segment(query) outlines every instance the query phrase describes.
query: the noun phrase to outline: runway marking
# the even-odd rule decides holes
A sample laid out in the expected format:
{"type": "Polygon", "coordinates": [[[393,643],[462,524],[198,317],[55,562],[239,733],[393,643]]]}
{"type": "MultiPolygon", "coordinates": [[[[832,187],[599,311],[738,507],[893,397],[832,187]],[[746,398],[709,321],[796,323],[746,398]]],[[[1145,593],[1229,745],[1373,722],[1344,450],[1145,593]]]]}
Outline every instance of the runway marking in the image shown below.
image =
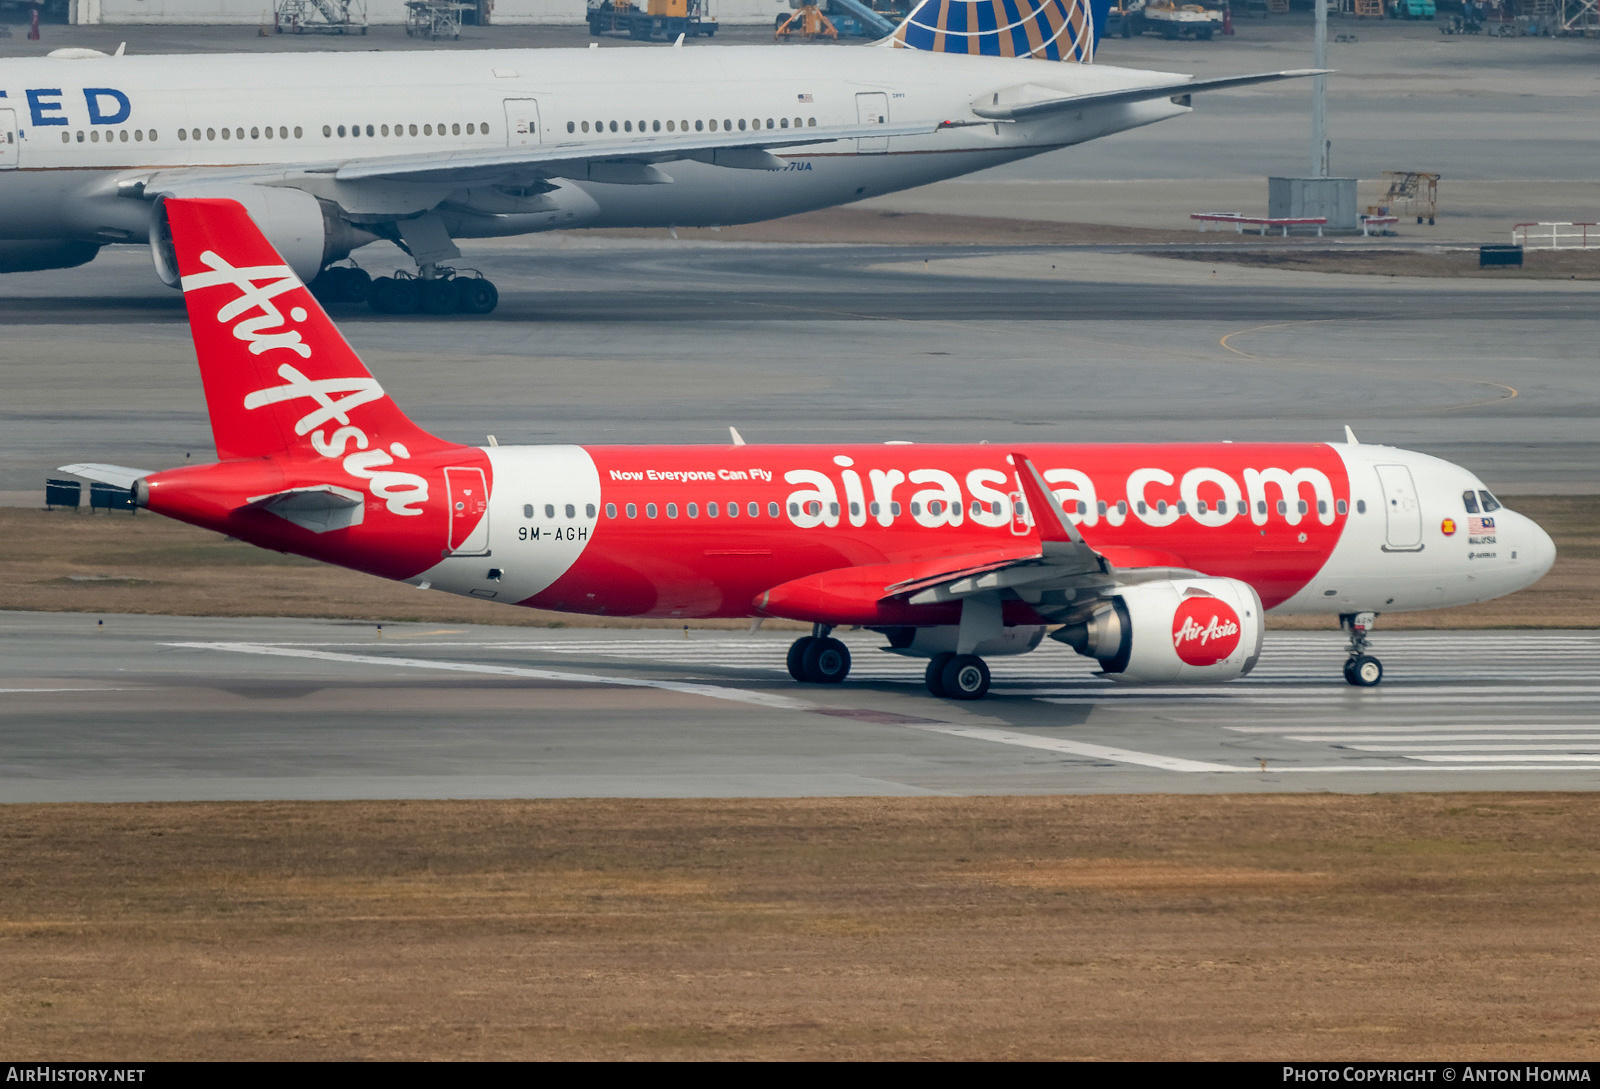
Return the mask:
{"type": "MultiPolygon", "coordinates": [[[[1013,681],[994,690],[1051,704],[1139,709],[1199,706],[1217,709],[1288,705],[1332,710],[1347,706],[1354,715],[1322,717],[1329,725],[1238,726],[1191,718],[1197,724],[1248,736],[1274,735],[1284,741],[1391,756],[1389,763],[1273,764],[1267,774],[1342,774],[1378,771],[1445,772],[1600,770],[1600,725],[1589,716],[1568,724],[1452,721],[1389,727],[1359,720],[1361,716],[1414,713],[1419,703],[1484,705],[1488,714],[1505,715],[1494,703],[1592,702],[1600,684],[1483,684],[1481,671],[1467,676],[1478,684],[1431,683],[1367,691],[1296,675],[1274,680],[1257,675],[1226,690],[1206,685],[1134,690],[1091,679],[1063,688],[1058,673],[1039,674],[1039,681],[1013,681]]],[[[769,708],[820,714],[953,737],[1180,773],[1261,774],[1258,762],[1240,765],[1149,752],[1029,731],[962,725],[888,711],[830,707],[798,698],[683,679],[649,679],[527,667],[337,651],[326,647],[372,647],[371,643],[315,643],[184,642],[167,646],[379,666],[665,690],[769,708]]],[[[782,674],[780,641],[654,639],[550,642],[407,642],[407,651],[428,645],[439,649],[550,652],[604,656],[701,667],[742,667],[782,674]]],[[[1551,678],[1591,676],[1585,659],[1600,646],[1592,635],[1526,641],[1570,654],[1574,670],[1551,678]]],[[[1459,639],[1412,639],[1412,658],[1454,664],[1461,661],[1459,639]]],[[[915,680],[921,663],[895,657],[876,672],[889,681],[915,680]]],[[[1052,649],[1046,658],[1077,662],[1069,651],[1052,649]]],[[[1311,639],[1292,637],[1286,641],[1305,649],[1311,639]]],[[[1503,637],[1498,637],[1498,661],[1504,663],[1503,637]]],[[[1471,714],[1457,707],[1451,715],[1471,714]]]]}
{"type": "Polygon", "coordinates": [[[1047,736],[1022,734],[1010,731],[979,727],[920,725],[907,725],[910,729],[1070,754],[1139,765],[1179,772],[1239,772],[1253,769],[1148,753],[1047,736]]]}
{"type": "Polygon", "coordinates": [[[437,670],[591,684],[652,688],[785,710],[808,711],[815,709],[811,703],[785,696],[698,683],[623,677],[464,662],[456,662],[377,655],[359,655],[284,646],[220,642],[184,642],[164,644],[170,647],[322,660],[403,668],[437,670]]]}
{"type": "Polygon", "coordinates": [[[51,688],[0,688],[0,694],[33,693],[86,692],[115,692],[128,690],[123,688],[93,687],[53,687],[51,688]]]}
{"type": "MultiPolygon", "coordinates": [[[[1572,752],[1578,746],[1568,745],[1534,744],[1455,744],[1409,745],[1353,744],[1348,747],[1360,751],[1409,753],[1438,752],[1565,752],[1575,756],[1586,756],[1600,761],[1600,745],[1593,745],[1594,752],[1572,752]]],[[[1600,742],[1600,737],[1593,736],[1581,739],[1593,742],[1600,742]]]]}
{"type": "MultiPolygon", "coordinates": [[[[1264,331],[1313,324],[1349,321],[1345,318],[1329,319],[1313,319],[1273,323],[1237,330],[1220,338],[1219,345],[1227,351],[1249,360],[1296,366],[1305,369],[1317,369],[1324,366],[1315,360],[1291,360],[1261,357],[1234,347],[1228,342],[1234,337],[1264,331]]],[[[1422,379],[1437,382],[1462,382],[1495,388],[1505,392],[1501,395],[1470,402],[1415,410],[1434,414],[1461,411],[1517,398],[1520,392],[1515,388],[1497,381],[1454,375],[1421,375],[1422,379]]],[[[1375,373],[1375,367],[1357,368],[1366,373],[1375,373]]]]}

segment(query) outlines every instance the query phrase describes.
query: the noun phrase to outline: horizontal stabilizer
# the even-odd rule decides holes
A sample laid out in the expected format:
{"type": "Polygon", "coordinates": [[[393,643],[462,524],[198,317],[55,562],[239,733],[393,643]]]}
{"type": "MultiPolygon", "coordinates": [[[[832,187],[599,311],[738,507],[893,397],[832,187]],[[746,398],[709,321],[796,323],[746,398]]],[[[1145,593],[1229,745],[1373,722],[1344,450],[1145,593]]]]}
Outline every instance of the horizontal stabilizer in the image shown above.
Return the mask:
{"type": "Polygon", "coordinates": [[[360,525],[363,519],[364,505],[362,494],[347,488],[326,484],[291,489],[249,499],[248,504],[276,515],[300,527],[319,534],[360,525]]]}
{"type": "Polygon", "coordinates": [[[81,477],[93,481],[109,484],[119,488],[130,489],[137,480],[150,475],[153,471],[108,464],[92,463],[81,463],[60,467],[58,471],[81,477]]]}
{"type": "Polygon", "coordinates": [[[1185,99],[1191,94],[1325,74],[1329,70],[1303,69],[1240,76],[1166,83],[1157,85],[1072,95],[1031,98],[1046,91],[1034,85],[1026,85],[985,95],[973,104],[973,113],[991,120],[1020,121],[1057,113],[1074,111],[1089,107],[1146,101],[1164,98],[1185,99]]]}

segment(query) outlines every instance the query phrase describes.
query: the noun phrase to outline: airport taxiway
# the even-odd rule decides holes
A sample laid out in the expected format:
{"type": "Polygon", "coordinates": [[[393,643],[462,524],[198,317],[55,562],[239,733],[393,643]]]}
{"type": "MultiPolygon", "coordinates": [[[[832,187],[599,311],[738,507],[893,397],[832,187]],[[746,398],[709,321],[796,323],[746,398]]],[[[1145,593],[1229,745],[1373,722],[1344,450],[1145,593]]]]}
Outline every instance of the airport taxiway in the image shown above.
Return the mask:
{"type": "Polygon", "coordinates": [[[1090,664],[1052,643],[1023,658],[993,660],[995,691],[979,704],[931,699],[921,685],[921,662],[881,653],[871,633],[846,633],[857,662],[851,680],[838,687],[793,684],[782,663],[793,633],[484,628],[330,622],[113,616],[102,627],[88,614],[0,614],[0,802],[623,796],[747,796],[1527,789],[1600,789],[1600,634],[1585,632],[1379,633],[1376,644],[1389,673],[1379,690],[1353,690],[1338,677],[1343,642],[1338,633],[1269,633],[1262,664],[1250,678],[1226,686],[1129,689],[1092,677],[1090,664]]]}
{"type": "MultiPolygon", "coordinates": [[[[1257,270],[1078,247],[1026,248],[766,245],[552,238],[474,244],[471,258],[501,285],[502,307],[486,320],[382,319],[360,306],[335,310],[335,319],[399,404],[430,430],[453,441],[550,442],[724,442],[731,424],[753,442],[897,440],[964,441],[1339,440],[1347,423],[1363,440],[1419,449],[1470,467],[1498,489],[1521,494],[1594,491],[1593,421],[1600,412],[1600,380],[1593,366],[1600,284],[1589,281],[1448,281],[1257,270]]],[[[8,279],[0,310],[6,395],[0,403],[0,492],[38,494],[45,476],[69,461],[110,462],[154,469],[211,457],[210,433],[181,297],[152,280],[144,251],[122,248],[81,269],[8,279]]],[[[376,247],[361,254],[369,268],[384,268],[376,247]]]]}

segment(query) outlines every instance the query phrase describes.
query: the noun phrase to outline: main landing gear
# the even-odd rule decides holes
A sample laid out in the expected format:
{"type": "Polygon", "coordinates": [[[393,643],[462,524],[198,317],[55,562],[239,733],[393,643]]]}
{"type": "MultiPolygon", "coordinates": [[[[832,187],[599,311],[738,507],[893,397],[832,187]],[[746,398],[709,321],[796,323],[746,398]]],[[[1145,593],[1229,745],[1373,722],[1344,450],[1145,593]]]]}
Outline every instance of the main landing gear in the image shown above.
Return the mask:
{"type": "Polygon", "coordinates": [[[433,315],[466,314],[479,315],[491,313],[498,305],[498,292],[494,284],[477,272],[432,266],[425,270],[427,275],[416,275],[403,271],[374,279],[360,267],[334,265],[322,270],[310,286],[314,295],[324,303],[366,303],[377,313],[400,314],[423,313],[433,315]]]}
{"type": "Polygon", "coordinates": [[[1341,614],[1341,626],[1350,631],[1350,639],[1347,649],[1348,656],[1344,666],[1344,676],[1348,684],[1360,687],[1374,687],[1382,681],[1383,667],[1379,659],[1367,653],[1369,646],[1369,633],[1378,615],[1372,612],[1341,614]]]}
{"type": "Polygon", "coordinates": [[[989,690],[991,679],[990,671],[983,659],[973,654],[955,654],[946,652],[935,655],[928,663],[925,673],[925,683],[930,693],[937,697],[958,700],[975,700],[983,698],[989,690]]]}
{"type": "Polygon", "coordinates": [[[787,665],[790,674],[796,681],[813,683],[836,684],[845,680],[851,669],[851,657],[846,644],[830,636],[831,626],[816,623],[813,627],[813,635],[796,640],[788,652],[787,665]]]}

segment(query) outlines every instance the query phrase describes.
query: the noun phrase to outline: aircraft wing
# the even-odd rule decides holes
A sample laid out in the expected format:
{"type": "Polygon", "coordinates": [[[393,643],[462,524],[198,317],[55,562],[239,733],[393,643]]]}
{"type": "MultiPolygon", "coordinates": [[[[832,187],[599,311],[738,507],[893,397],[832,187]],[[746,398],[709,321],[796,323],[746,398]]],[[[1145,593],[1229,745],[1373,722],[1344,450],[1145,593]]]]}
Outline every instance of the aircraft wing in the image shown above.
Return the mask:
{"type": "Polygon", "coordinates": [[[993,93],[987,103],[980,100],[972,105],[973,113],[991,120],[1020,121],[1062,112],[1076,111],[1088,107],[1145,101],[1163,98],[1184,99],[1195,93],[1325,74],[1330,70],[1302,69],[1238,76],[1165,83],[1151,86],[1092,92],[1076,95],[1063,95],[1035,85],[1025,85],[993,93]]]}
{"type": "Polygon", "coordinates": [[[595,164],[653,164],[678,160],[695,160],[733,168],[778,170],[786,164],[771,153],[775,149],[810,146],[844,139],[922,135],[950,126],[946,122],[899,125],[881,124],[732,132],[723,134],[663,135],[650,139],[603,140],[464,150],[362,159],[308,170],[331,174],[340,182],[375,180],[418,182],[480,182],[510,175],[538,174],[547,177],[584,179],[595,164]]]}
{"type": "Polygon", "coordinates": [[[1118,547],[1096,550],[1085,541],[1036,467],[1023,454],[1011,455],[1033,520],[1038,544],[1036,555],[969,571],[891,588],[891,595],[911,593],[907,601],[912,605],[935,604],[1002,590],[1074,590],[1079,595],[1097,596],[1122,585],[1196,574],[1179,556],[1155,550],[1118,547]]]}
{"type": "Polygon", "coordinates": [[[60,467],[58,471],[102,483],[125,489],[131,489],[135,481],[147,476],[155,471],[101,463],[79,463],[60,467]]]}

